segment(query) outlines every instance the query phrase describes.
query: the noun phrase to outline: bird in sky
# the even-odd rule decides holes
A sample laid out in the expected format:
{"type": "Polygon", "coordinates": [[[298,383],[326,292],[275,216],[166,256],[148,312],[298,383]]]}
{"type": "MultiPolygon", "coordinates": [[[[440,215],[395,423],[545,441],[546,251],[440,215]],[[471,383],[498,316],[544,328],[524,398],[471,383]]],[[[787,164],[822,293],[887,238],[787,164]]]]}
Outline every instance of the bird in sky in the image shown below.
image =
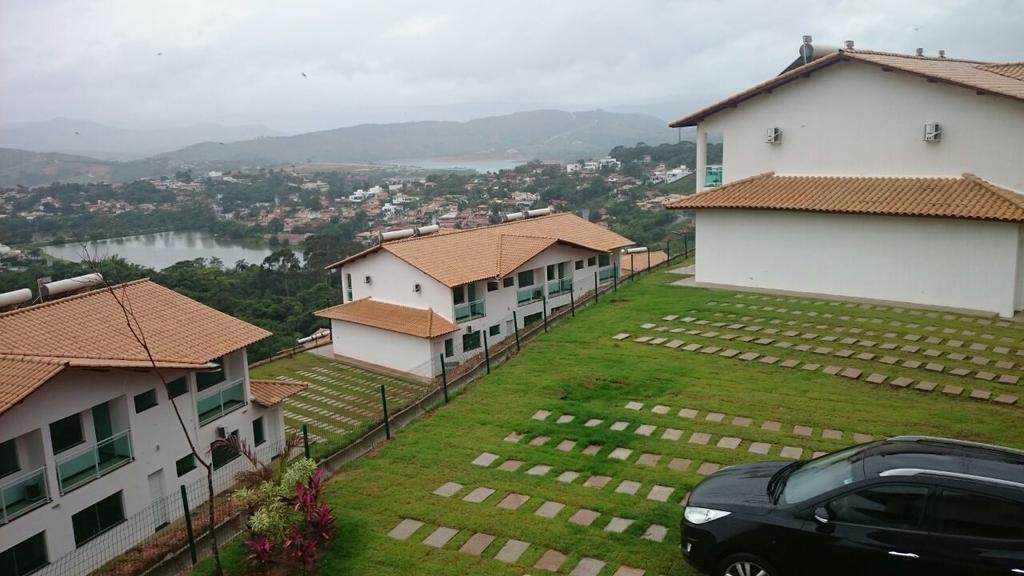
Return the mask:
{"type": "Polygon", "coordinates": [[[159,52],[155,55],[160,56],[162,56],[163,53],[161,52],[159,52]]]}
{"type": "Polygon", "coordinates": [[[303,72],[301,74],[303,78],[308,78],[307,74],[303,72]]]}
{"type": "Polygon", "coordinates": [[[79,135],[81,134],[77,131],[75,131],[74,133],[75,135],[79,135]]]}

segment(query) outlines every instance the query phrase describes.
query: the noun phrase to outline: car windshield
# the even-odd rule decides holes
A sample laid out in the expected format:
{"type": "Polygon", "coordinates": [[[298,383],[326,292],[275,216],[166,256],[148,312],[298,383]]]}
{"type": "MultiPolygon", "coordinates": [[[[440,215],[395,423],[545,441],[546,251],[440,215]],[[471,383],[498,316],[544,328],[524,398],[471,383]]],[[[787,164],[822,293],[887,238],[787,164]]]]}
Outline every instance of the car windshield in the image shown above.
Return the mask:
{"type": "Polygon", "coordinates": [[[800,503],[834,489],[861,479],[863,475],[860,455],[864,450],[865,446],[858,446],[830,454],[805,463],[789,475],[781,493],[781,501],[787,504],[800,503]]]}

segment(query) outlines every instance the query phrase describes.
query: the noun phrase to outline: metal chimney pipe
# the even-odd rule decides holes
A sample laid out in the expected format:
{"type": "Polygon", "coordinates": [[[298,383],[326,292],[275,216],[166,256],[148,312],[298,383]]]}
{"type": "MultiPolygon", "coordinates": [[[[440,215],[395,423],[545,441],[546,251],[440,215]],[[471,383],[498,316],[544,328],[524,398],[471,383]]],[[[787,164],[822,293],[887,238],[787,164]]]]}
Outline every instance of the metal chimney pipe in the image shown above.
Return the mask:
{"type": "Polygon", "coordinates": [[[945,58],[945,50],[943,49],[938,50],[939,58],[945,58]]]}
{"type": "Polygon", "coordinates": [[[812,36],[810,35],[804,35],[802,36],[803,44],[811,44],[812,42],[812,36]]]}
{"type": "Polygon", "coordinates": [[[854,48],[854,41],[852,40],[846,40],[845,43],[845,48],[848,50],[853,50],[854,48]]]}
{"type": "Polygon", "coordinates": [[[916,54],[918,57],[922,57],[924,54],[924,49],[922,48],[916,48],[916,54]]]}

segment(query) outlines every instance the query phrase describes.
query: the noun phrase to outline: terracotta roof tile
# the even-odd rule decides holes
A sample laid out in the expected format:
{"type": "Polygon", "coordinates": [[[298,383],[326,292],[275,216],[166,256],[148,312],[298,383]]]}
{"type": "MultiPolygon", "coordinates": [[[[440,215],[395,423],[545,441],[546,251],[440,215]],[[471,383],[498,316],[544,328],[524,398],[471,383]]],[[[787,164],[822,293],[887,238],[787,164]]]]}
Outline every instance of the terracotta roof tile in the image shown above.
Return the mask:
{"type": "Polygon", "coordinates": [[[252,401],[261,406],[269,408],[283,402],[286,398],[303,390],[309,386],[306,382],[292,381],[258,380],[250,380],[250,394],[252,401]]]}
{"type": "Polygon", "coordinates": [[[449,287],[457,286],[484,279],[498,278],[513,271],[517,267],[556,242],[578,246],[601,252],[608,252],[634,243],[630,240],[570,213],[561,213],[484,227],[386,242],[330,266],[334,268],[381,250],[388,251],[449,287]]]}
{"type": "Polygon", "coordinates": [[[922,216],[1024,222],[1024,196],[999,187],[970,174],[957,178],[858,177],[806,176],[778,176],[768,173],[707,190],[666,205],[669,209],[758,209],[907,216],[922,216]]]}
{"type": "MultiPolygon", "coordinates": [[[[121,367],[149,367],[150,363],[145,351],[132,335],[122,310],[106,288],[0,314],[0,356],[19,356],[59,361],[74,365],[121,367]]],[[[243,348],[269,336],[269,332],[211,308],[148,280],[140,280],[113,287],[117,296],[130,306],[158,365],[165,367],[193,367],[205,365],[224,354],[243,348]]]]}
{"type": "Polygon", "coordinates": [[[859,61],[918,75],[935,80],[1024,101],[1024,63],[991,63],[949,58],[923,57],[884,52],[861,50],[840,50],[756,85],[671,123],[671,127],[693,126],[709,116],[779,86],[797,79],[815,70],[846,60],[859,61]]]}
{"type": "Polygon", "coordinates": [[[11,357],[0,357],[0,414],[5,412],[43,385],[47,381],[64,369],[64,365],[58,362],[34,360],[11,357]]]}
{"type": "Polygon", "coordinates": [[[369,297],[315,312],[315,316],[359,324],[424,338],[432,338],[458,331],[459,327],[442,317],[431,309],[423,309],[375,301],[369,297]]]}

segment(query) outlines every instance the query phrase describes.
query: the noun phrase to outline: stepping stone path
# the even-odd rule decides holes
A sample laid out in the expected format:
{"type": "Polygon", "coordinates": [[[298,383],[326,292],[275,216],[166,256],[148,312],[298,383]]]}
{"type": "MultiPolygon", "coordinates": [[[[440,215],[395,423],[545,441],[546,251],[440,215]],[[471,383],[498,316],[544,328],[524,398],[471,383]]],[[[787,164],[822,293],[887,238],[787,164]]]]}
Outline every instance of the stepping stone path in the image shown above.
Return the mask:
{"type": "Polygon", "coordinates": [[[420,528],[425,524],[423,522],[411,519],[403,519],[396,527],[389,532],[388,536],[399,541],[405,541],[420,528]]]}
{"type": "Polygon", "coordinates": [[[581,526],[589,526],[601,515],[598,512],[586,509],[580,509],[569,518],[569,522],[581,526]]]}
{"type": "Polygon", "coordinates": [[[496,538],[493,536],[481,533],[476,533],[467,540],[459,550],[462,553],[479,556],[496,538]]]}
{"type": "Polygon", "coordinates": [[[555,518],[565,507],[565,505],[554,501],[547,501],[539,507],[534,515],[544,518],[555,518]]]}
{"type": "Polygon", "coordinates": [[[617,517],[613,517],[603,530],[613,533],[623,533],[634,521],[630,519],[626,519],[617,517]]]}
{"type": "Polygon", "coordinates": [[[663,542],[667,535],[668,529],[664,526],[653,524],[652,523],[641,537],[644,539],[659,543],[663,542]]]}
{"type": "Polygon", "coordinates": [[[462,490],[464,486],[460,484],[452,482],[448,482],[443,485],[435,490],[433,494],[444,497],[450,497],[462,490]]]}
{"type": "Polygon", "coordinates": [[[518,470],[524,463],[524,462],[518,460],[510,459],[499,465],[497,469],[501,471],[508,472],[514,472],[518,470]]]}
{"type": "Polygon", "coordinates": [[[533,567],[537,569],[553,572],[558,572],[562,565],[566,562],[567,556],[555,550],[547,550],[533,567]]]}
{"type": "Polygon", "coordinates": [[[484,467],[488,467],[496,461],[500,457],[497,455],[489,452],[485,452],[480,454],[477,458],[472,461],[472,464],[484,467]]]}
{"type": "Polygon", "coordinates": [[[471,503],[482,503],[496,491],[494,489],[483,487],[478,487],[465,496],[462,500],[471,503]]]}
{"type": "Polygon", "coordinates": [[[570,573],[570,576],[597,576],[605,566],[605,562],[591,558],[583,558],[570,573]]]}
{"type": "Polygon", "coordinates": [[[428,536],[423,542],[423,544],[436,548],[443,548],[458,532],[458,530],[446,527],[438,527],[435,531],[428,536]]]}
{"type": "Polygon", "coordinates": [[[615,494],[616,493],[631,495],[635,495],[642,485],[638,482],[627,480],[623,480],[615,490],[615,494]]]}
{"type": "Polygon", "coordinates": [[[506,563],[513,563],[517,562],[524,552],[529,548],[530,544],[526,542],[512,539],[510,539],[501,549],[495,557],[496,560],[506,563]]]}
{"type": "Polygon", "coordinates": [[[512,493],[506,496],[496,507],[509,510],[516,510],[528,501],[531,497],[524,495],[512,493]]]}

